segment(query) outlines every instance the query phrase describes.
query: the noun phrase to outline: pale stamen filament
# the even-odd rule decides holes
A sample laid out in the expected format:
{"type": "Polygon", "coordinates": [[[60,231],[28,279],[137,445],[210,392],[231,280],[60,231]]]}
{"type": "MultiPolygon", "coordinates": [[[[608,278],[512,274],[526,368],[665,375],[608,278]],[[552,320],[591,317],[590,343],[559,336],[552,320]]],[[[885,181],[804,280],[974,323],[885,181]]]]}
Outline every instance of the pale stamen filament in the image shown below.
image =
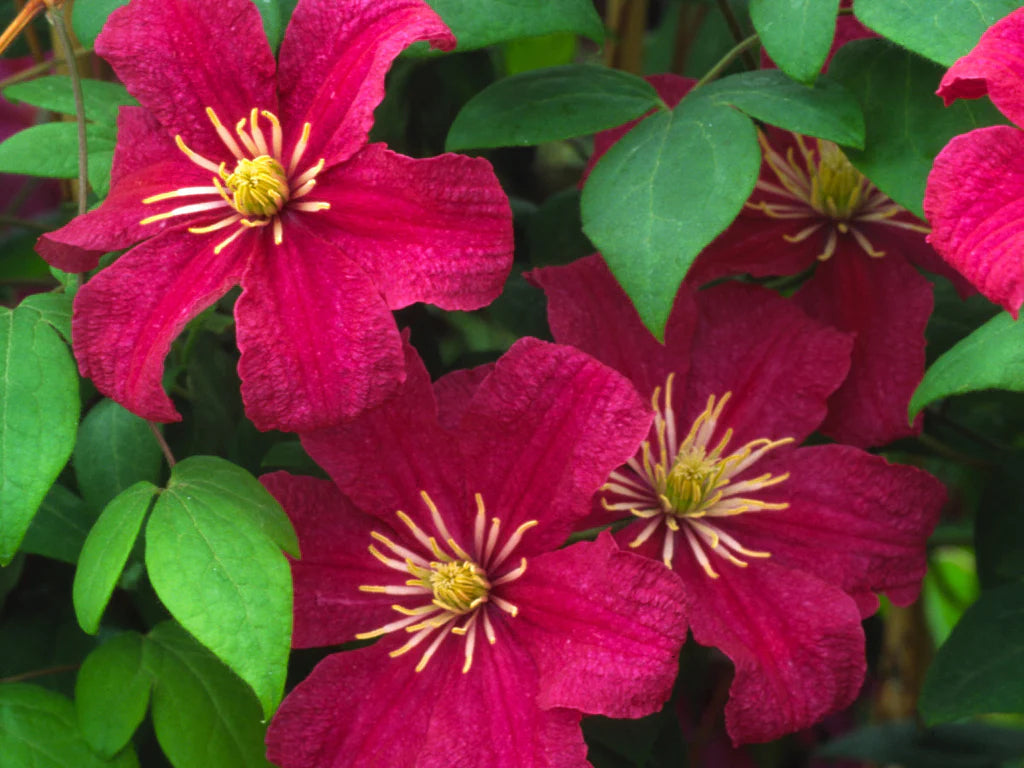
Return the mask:
{"type": "Polygon", "coordinates": [[[211,107],[206,107],[206,113],[221,140],[227,148],[237,160],[245,159],[245,155],[227,129],[223,126],[215,112],[211,107]]]}
{"type": "Polygon", "coordinates": [[[197,234],[203,234],[221,229],[237,222],[242,218],[240,214],[233,214],[210,225],[198,227],[189,227],[187,231],[197,234]]]}
{"type": "Polygon", "coordinates": [[[301,136],[294,149],[292,155],[288,169],[289,176],[295,171],[307,147],[311,131],[311,124],[307,122],[304,124],[301,136]]]}

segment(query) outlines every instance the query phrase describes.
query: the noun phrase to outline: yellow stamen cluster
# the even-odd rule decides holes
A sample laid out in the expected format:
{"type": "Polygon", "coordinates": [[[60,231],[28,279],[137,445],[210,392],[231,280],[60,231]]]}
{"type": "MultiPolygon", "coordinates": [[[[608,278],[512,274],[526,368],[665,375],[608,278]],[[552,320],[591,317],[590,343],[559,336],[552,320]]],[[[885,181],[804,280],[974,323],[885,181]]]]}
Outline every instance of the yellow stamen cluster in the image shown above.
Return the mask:
{"type": "Polygon", "coordinates": [[[784,235],[786,242],[794,243],[801,242],[827,227],[824,247],[817,257],[821,261],[829,259],[835,252],[840,235],[851,235],[868,257],[882,258],[886,252],[875,249],[863,231],[863,225],[874,223],[925,233],[930,230],[922,224],[894,219],[903,209],[879,190],[851,164],[849,160],[834,143],[822,140],[808,140],[796,134],[796,146],[788,149],[784,156],[770,144],[764,134],[759,132],[764,159],[777,181],[757,180],[756,189],[774,196],[775,200],[749,201],[746,205],[776,219],[808,220],[808,224],[797,233],[784,235]]]}
{"type": "Polygon", "coordinates": [[[369,546],[370,553],[388,568],[413,578],[394,585],[360,585],[360,591],[400,596],[417,600],[419,604],[411,607],[397,604],[390,606],[403,617],[371,631],[355,635],[359,639],[372,639],[401,629],[413,635],[404,645],[389,653],[393,657],[400,656],[435,635],[416,667],[416,671],[423,670],[448,633],[465,637],[463,673],[471,668],[478,626],[489,643],[494,644],[498,639],[487,607],[492,605],[513,617],[518,614],[518,607],[496,594],[495,589],[518,579],[526,570],[527,560],[522,558],[517,566],[509,568],[510,557],[528,529],[539,523],[535,520],[521,524],[498,548],[502,521],[492,517],[488,530],[484,504],[480,493],[475,496],[477,510],[471,552],[461,546],[450,533],[439,510],[429,495],[424,491],[420,494],[429,512],[437,536],[429,536],[403,510],[395,513],[426,555],[392,541],[377,531],[370,536],[388,550],[384,553],[374,545],[369,546]]]}
{"type": "Polygon", "coordinates": [[[666,382],[663,408],[660,387],[655,390],[652,401],[656,413],[654,425],[655,440],[642,443],[640,456],[630,460],[624,468],[613,472],[604,489],[607,493],[602,502],[607,509],[626,512],[649,521],[629,545],[635,548],[647,541],[661,525],[666,525],[661,558],[670,568],[675,554],[677,535],[683,538],[709,577],[719,578],[707,555],[707,549],[740,568],[748,566],[745,558],[766,558],[770,553],[747,549],[725,530],[724,519],[749,512],[786,509],[788,504],[761,500],[748,494],[782,483],[789,476],[767,474],[739,479],[747,470],[769,451],[792,442],[792,438],[773,440],[763,438],[751,441],[733,451],[727,450],[734,434],[728,428],[712,448],[712,442],[731,392],[719,398],[712,396],[684,439],[678,441],[671,395],[673,378],[671,374],[666,382]]]}
{"type": "Polygon", "coordinates": [[[279,120],[272,112],[253,108],[248,117],[237,121],[233,135],[221,122],[212,108],[207,108],[206,113],[222,144],[235,159],[234,169],[229,172],[227,161],[218,164],[190,149],[179,135],[174,138],[178,148],[192,163],[213,174],[211,185],[179,188],[145,198],[142,202],[147,205],[179,198],[200,198],[199,202],[179,206],[140,220],[143,225],[175,217],[217,214],[222,216],[211,223],[187,228],[193,234],[203,234],[234,226],[234,231],[213,249],[218,254],[248,229],[271,226],[275,245],[283,243],[283,229],[280,214],[287,207],[293,211],[314,212],[330,209],[328,202],[309,202],[302,200],[316,186],[316,178],[324,166],[324,158],[299,173],[298,168],[309,142],[311,125],[306,123],[286,166],[284,162],[283,133],[279,120]],[[261,116],[270,124],[269,137],[260,124],[261,116]]]}

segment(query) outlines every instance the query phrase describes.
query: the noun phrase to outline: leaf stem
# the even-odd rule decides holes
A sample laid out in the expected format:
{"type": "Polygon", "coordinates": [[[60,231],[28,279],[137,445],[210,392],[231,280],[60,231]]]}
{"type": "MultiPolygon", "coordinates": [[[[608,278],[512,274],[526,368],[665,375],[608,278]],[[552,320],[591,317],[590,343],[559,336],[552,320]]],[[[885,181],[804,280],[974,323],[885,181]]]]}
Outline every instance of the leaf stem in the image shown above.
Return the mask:
{"type": "Polygon", "coordinates": [[[87,170],[88,160],[85,109],[81,82],[73,47],[60,4],[55,0],[45,0],[47,7],[47,18],[54,27],[61,49],[61,54],[67,66],[73,92],[78,133],[78,176],[77,195],[78,211],[80,215],[87,212],[88,178],[87,170]]]}
{"type": "Polygon", "coordinates": [[[742,54],[759,41],[759,35],[755,33],[740,42],[728,52],[696,83],[691,91],[696,89],[718,78],[732,62],[738,56],[742,54]]]}
{"type": "Polygon", "coordinates": [[[43,669],[26,672],[14,675],[8,677],[0,678],[0,684],[12,683],[35,678],[79,669],[80,664],[67,664],[43,669]]]}
{"type": "Polygon", "coordinates": [[[149,427],[162,451],[169,468],[173,469],[176,463],[176,461],[165,439],[155,423],[147,420],[149,427]]]}

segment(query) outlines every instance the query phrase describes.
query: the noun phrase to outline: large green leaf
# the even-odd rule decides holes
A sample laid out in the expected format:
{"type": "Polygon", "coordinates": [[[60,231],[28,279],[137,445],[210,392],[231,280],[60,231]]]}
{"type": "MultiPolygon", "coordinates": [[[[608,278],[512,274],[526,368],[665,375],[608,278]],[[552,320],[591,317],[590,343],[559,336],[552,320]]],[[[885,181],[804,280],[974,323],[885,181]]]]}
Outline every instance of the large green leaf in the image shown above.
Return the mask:
{"type": "Polygon", "coordinates": [[[430,4],[457,36],[459,50],[468,50],[511,40],[560,32],[576,33],[600,42],[604,35],[604,28],[591,0],[428,0],[430,4]]]}
{"type": "Polygon", "coordinates": [[[640,122],[605,154],[593,169],[583,190],[581,202],[583,229],[602,254],[640,313],[641,319],[657,338],[661,338],[678,287],[697,254],[733,221],[754,187],[762,160],[753,123],[737,110],[696,93],[685,98],[674,110],[659,112],[640,122]]]}
{"type": "Polygon", "coordinates": [[[82,421],[72,460],[79,488],[85,500],[96,509],[102,509],[112,499],[128,487],[140,481],[158,482],[162,463],[161,450],[149,426],[145,420],[129,412],[114,401],[105,399],[93,407],[82,421]]]}
{"type": "Polygon", "coordinates": [[[643,79],[622,71],[591,65],[568,65],[530,71],[501,80],[479,93],[465,105],[453,123],[447,138],[447,149],[451,151],[472,148],[531,145],[593,133],[620,125],[643,114],[661,103],[655,89],[643,79]]]}
{"type": "Polygon", "coordinates": [[[74,4],[72,14],[72,27],[78,40],[85,46],[92,46],[111,12],[117,8],[127,4],[128,0],[88,0],[74,4]]]}
{"type": "Polygon", "coordinates": [[[996,124],[1004,119],[988,100],[960,100],[946,109],[934,93],[944,72],[941,67],[881,39],[852,41],[839,51],[830,64],[829,76],[846,86],[860,101],[864,115],[866,135],[864,150],[849,149],[846,153],[853,164],[891,198],[923,218],[922,204],[927,177],[935,157],[952,137],[983,125],[996,124]]]}
{"type": "Polygon", "coordinates": [[[144,718],[147,708],[152,681],[143,663],[143,638],[135,632],[128,632],[114,637],[96,649],[86,658],[78,672],[75,690],[75,707],[80,728],[86,740],[93,750],[106,757],[112,756],[125,747],[144,718]]]}
{"type": "Polygon", "coordinates": [[[781,70],[797,80],[807,83],[813,82],[823,66],[833,39],[839,0],[751,0],[750,7],[751,20],[766,50],[781,70]]]}
{"type": "Polygon", "coordinates": [[[155,627],[146,639],[144,654],[146,666],[153,678],[152,711],[153,724],[161,747],[175,768],[261,768],[269,766],[264,756],[264,727],[260,706],[244,683],[175,624],[168,622],[155,627]]]}
{"type": "Polygon", "coordinates": [[[1022,4],[1017,0],[895,0],[855,0],[854,10],[859,20],[876,32],[919,54],[948,67],[972,49],[987,28],[1022,4]]]}
{"type": "MultiPolygon", "coordinates": [[[[76,111],[70,78],[65,75],[54,75],[34,79],[9,86],[3,90],[3,95],[11,101],[22,102],[48,110],[68,115],[76,115],[76,111]]],[[[120,83],[89,79],[81,79],[85,113],[87,120],[115,124],[120,105],[137,105],[138,103],[120,83]]]]}
{"type": "Polygon", "coordinates": [[[260,13],[265,34],[272,49],[276,51],[281,42],[288,19],[282,16],[283,10],[279,0],[253,0],[260,13]]]}
{"type": "Polygon", "coordinates": [[[828,140],[844,145],[862,148],[864,144],[864,121],[859,102],[850,91],[837,82],[822,76],[811,86],[800,85],[777,70],[760,70],[733,75],[706,85],[703,95],[721,103],[733,105],[755,119],[795,132],[828,140]]]}
{"type": "Polygon", "coordinates": [[[37,509],[70,455],[74,443],[79,411],[77,371],[68,349],[56,331],[35,312],[19,308],[12,311],[3,307],[0,311],[0,360],[3,364],[0,379],[0,564],[8,563],[16,551],[37,509]]]}
{"type": "Polygon", "coordinates": [[[0,763],[11,768],[132,768],[139,765],[133,750],[129,749],[112,760],[105,760],[91,751],[79,730],[73,704],[61,695],[36,686],[24,684],[2,684],[0,688],[0,763]]]}
{"type": "Polygon", "coordinates": [[[283,693],[290,641],[292,610],[290,569],[280,547],[297,552],[297,543],[289,521],[273,498],[252,475],[222,459],[211,457],[190,457],[175,466],[166,490],[157,501],[146,527],[146,565],[154,590],[176,619],[254,689],[267,717],[274,711],[283,693]]]}
{"type": "Polygon", "coordinates": [[[100,511],[91,507],[75,494],[63,486],[57,484],[51,487],[39,508],[22,542],[21,551],[31,554],[36,554],[74,564],[78,561],[80,551],[100,511]]]}
{"type": "Polygon", "coordinates": [[[968,609],[946,642],[940,648],[928,673],[919,702],[920,711],[927,723],[932,724],[988,713],[1024,713],[1024,677],[1020,674],[1024,661],[1024,581],[1018,581],[983,593],[979,601],[968,609]]]}
{"type": "Polygon", "coordinates": [[[80,554],[73,584],[73,603],[80,626],[88,633],[94,634],[98,631],[101,618],[134,545],[153,497],[159,490],[151,483],[140,481],[117,496],[107,505],[89,533],[80,554]]]}
{"type": "Polygon", "coordinates": [[[912,420],[924,407],[941,398],[984,389],[1003,389],[1013,391],[1024,391],[1024,322],[1016,321],[1006,312],[1002,312],[977,329],[936,360],[926,373],[911,399],[908,409],[908,417],[912,420]]]}
{"type": "MultiPolygon", "coordinates": [[[[0,144],[0,172],[57,178],[76,178],[78,174],[78,139],[77,124],[73,122],[52,122],[30,127],[11,136],[0,144]]],[[[96,153],[98,164],[104,162],[107,155],[113,153],[115,138],[112,128],[102,125],[89,123],[87,127],[87,148],[90,158],[96,153]]]]}
{"type": "Polygon", "coordinates": [[[41,319],[53,326],[70,345],[71,339],[72,298],[65,292],[56,293],[50,292],[48,293],[38,293],[27,296],[19,305],[23,309],[37,312],[41,319]]]}

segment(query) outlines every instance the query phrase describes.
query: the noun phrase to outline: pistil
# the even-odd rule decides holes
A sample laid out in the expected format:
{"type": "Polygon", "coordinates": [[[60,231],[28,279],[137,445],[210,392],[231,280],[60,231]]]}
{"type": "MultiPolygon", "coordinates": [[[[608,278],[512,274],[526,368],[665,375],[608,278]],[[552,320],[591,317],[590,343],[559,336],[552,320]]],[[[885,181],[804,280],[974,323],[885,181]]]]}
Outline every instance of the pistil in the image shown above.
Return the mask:
{"type": "Polygon", "coordinates": [[[664,524],[662,559],[671,568],[676,552],[676,538],[681,537],[709,577],[720,578],[708,556],[709,551],[738,567],[747,567],[749,558],[768,558],[770,553],[748,549],[726,531],[727,518],[747,513],[784,510],[789,504],[763,501],[756,496],[757,492],[784,482],[789,476],[768,473],[744,479],[739,478],[768,452],[793,442],[792,438],[753,440],[730,452],[729,447],[733,433],[728,428],[714,444],[725,407],[732,394],[727,392],[720,399],[710,395],[705,410],[697,417],[683,441],[677,439],[672,398],[673,375],[669,375],[664,391],[664,406],[660,387],[655,390],[652,401],[655,412],[654,439],[643,442],[640,454],[610,476],[602,503],[609,510],[626,512],[648,521],[629,546],[636,548],[648,540],[664,524]]]}

